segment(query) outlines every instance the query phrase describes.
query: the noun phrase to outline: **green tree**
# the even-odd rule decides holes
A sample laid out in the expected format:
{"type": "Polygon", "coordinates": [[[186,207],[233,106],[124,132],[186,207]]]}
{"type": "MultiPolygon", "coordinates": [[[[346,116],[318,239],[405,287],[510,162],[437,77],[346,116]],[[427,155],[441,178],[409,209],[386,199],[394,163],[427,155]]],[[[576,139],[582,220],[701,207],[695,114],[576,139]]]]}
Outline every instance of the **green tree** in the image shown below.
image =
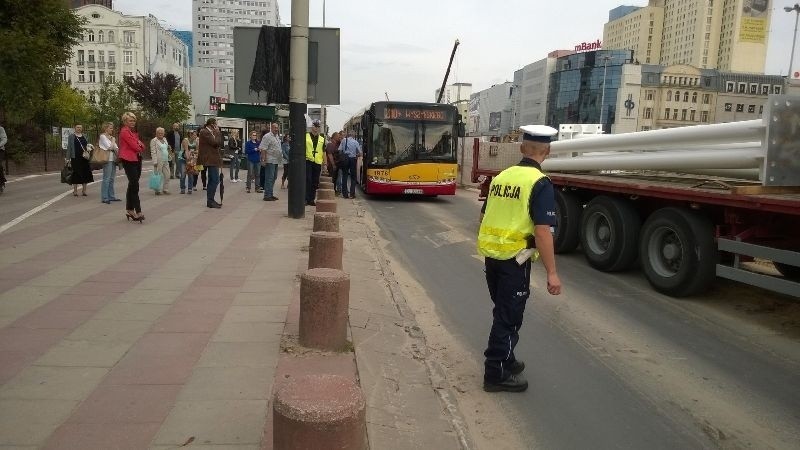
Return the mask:
{"type": "Polygon", "coordinates": [[[63,125],[70,126],[79,123],[86,125],[91,122],[91,111],[89,103],[85,97],[78,91],[66,84],[59,84],[54,89],[51,97],[47,102],[46,106],[49,113],[55,118],[57,122],[63,125]]]}
{"type": "Polygon", "coordinates": [[[0,120],[7,117],[15,121],[23,121],[31,118],[41,111],[46,101],[59,82],[55,71],[66,64],[71,54],[71,48],[80,41],[83,31],[83,21],[75,15],[63,0],[0,0],[0,58],[0,120]]]}
{"type": "Polygon", "coordinates": [[[145,74],[139,73],[134,77],[131,76],[125,77],[124,82],[131,96],[141,107],[144,113],[151,118],[162,118],[166,117],[169,111],[169,105],[170,97],[174,91],[179,90],[182,86],[179,78],[172,74],[157,73],[153,74],[145,74]]]}
{"type": "Polygon", "coordinates": [[[95,102],[90,104],[91,118],[94,124],[100,125],[105,122],[119,123],[123,113],[131,109],[131,97],[128,92],[126,86],[122,83],[110,83],[108,82],[103,84],[99,90],[94,92],[95,102]]]}
{"type": "Polygon", "coordinates": [[[169,124],[174,123],[183,123],[189,119],[189,115],[192,102],[191,103],[191,98],[185,91],[178,89],[173,91],[169,98],[168,107],[168,112],[165,118],[165,123],[169,124]]]}

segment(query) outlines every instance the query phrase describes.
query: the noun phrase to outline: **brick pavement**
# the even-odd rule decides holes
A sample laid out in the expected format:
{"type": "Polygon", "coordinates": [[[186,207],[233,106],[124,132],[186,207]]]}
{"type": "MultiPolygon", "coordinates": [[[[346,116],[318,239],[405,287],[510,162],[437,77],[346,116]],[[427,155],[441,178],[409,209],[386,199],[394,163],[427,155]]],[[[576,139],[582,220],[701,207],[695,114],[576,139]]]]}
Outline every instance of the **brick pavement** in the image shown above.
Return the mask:
{"type": "MultiPolygon", "coordinates": [[[[223,210],[205,209],[205,194],[157,196],[142,188],[145,224],[125,223],[122,206],[97,204],[96,198],[68,197],[4,233],[0,239],[0,448],[126,449],[191,447],[271,448],[271,399],[277,374],[297,373],[298,367],[279,366],[282,340],[295,334],[300,273],[305,268],[313,211],[310,207],[304,221],[286,218],[286,191],[279,190],[280,202],[263,202],[260,195],[244,193],[243,184],[228,184],[223,210]]],[[[336,372],[355,362],[367,400],[368,435],[372,448],[458,448],[458,437],[418,354],[413,319],[393,295],[358,202],[338,200],[345,243],[344,269],[351,274],[350,334],[356,355],[341,354],[318,366],[301,366],[301,370],[336,372]]]]}

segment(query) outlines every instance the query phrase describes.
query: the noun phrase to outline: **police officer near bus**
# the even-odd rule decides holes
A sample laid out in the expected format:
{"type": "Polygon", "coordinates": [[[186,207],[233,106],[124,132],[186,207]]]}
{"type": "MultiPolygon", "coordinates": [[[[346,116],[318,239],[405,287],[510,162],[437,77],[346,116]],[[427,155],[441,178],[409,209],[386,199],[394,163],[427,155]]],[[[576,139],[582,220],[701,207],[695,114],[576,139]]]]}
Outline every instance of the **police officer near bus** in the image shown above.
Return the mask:
{"type": "Polygon", "coordinates": [[[524,362],[515,358],[514,349],[519,339],[519,333],[527,300],[530,294],[531,263],[541,258],[547,274],[547,290],[552,296],[561,294],[561,281],[557,275],[551,227],[556,225],[554,188],[548,177],[542,172],[541,165],[550,152],[550,141],[557,132],[554,128],[540,125],[521,126],[522,136],[520,148],[523,158],[520,163],[503,171],[493,179],[486,202],[483,206],[478,241],[478,252],[485,257],[485,271],[489,293],[493,304],[493,321],[485,354],[484,390],[488,392],[523,392],[529,385],[521,374],[525,367],[524,362]]]}
{"type": "Polygon", "coordinates": [[[313,120],[310,132],[306,134],[306,205],[315,206],[315,199],[321,173],[321,169],[324,155],[325,139],[320,133],[321,124],[319,120],[313,120]]]}

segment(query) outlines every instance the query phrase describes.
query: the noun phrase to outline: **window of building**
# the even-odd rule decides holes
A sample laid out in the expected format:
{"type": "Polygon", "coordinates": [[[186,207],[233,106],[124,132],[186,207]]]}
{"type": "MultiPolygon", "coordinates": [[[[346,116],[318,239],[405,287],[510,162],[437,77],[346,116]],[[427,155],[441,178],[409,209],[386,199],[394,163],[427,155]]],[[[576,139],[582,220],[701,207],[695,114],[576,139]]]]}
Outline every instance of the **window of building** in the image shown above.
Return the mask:
{"type": "Polygon", "coordinates": [[[677,120],[679,111],[678,109],[674,109],[673,111],[673,115],[672,120],[677,120]]]}
{"type": "Polygon", "coordinates": [[[780,94],[781,92],[781,87],[779,86],[774,86],[773,90],[774,94],[780,94]]]}
{"type": "Polygon", "coordinates": [[[651,119],[652,117],[652,109],[650,108],[645,108],[644,111],[644,119],[651,119]]]}
{"type": "Polygon", "coordinates": [[[691,111],[690,109],[690,121],[694,122],[695,120],[696,122],[696,112],[693,108],[691,111]]]}
{"type": "Polygon", "coordinates": [[[736,108],[736,112],[744,112],[744,104],[737,104],[736,108]]]}
{"type": "Polygon", "coordinates": [[[672,91],[670,90],[668,90],[666,96],[666,100],[668,101],[672,99],[672,91]]]}
{"type": "Polygon", "coordinates": [[[113,72],[109,72],[107,77],[107,81],[110,83],[115,83],[115,73],[113,72]]]}
{"type": "Polygon", "coordinates": [[[108,33],[108,42],[112,43],[115,42],[115,34],[113,30],[110,30],[108,33]]]}
{"type": "Polygon", "coordinates": [[[754,114],[755,112],[755,105],[748,105],[748,113],[754,114]]]}
{"type": "Polygon", "coordinates": [[[692,95],[692,103],[697,103],[698,95],[698,93],[697,92],[693,92],[692,95]]]}
{"type": "Polygon", "coordinates": [[[746,84],[744,83],[739,83],[738,86],[738,93],[746,93],[746,84]]]}
{"type": "Polygon", "coordinates": [[[708,112],[706,111],[701,111],[700,117],[700,121],[704,123],[708,122],[708,112]]]}
{"type": "Polygon", "coordinates": [[[726,112],[731,112],[733,110],[733,106],[732,103],[725,103],[724,107],[726,112]]]}
{"type": "Polygon", "coordinates": [[[680,91],[676,91],[674,96],[674,100],[676,101],[680,101],[680,91]]]}
{"type": "Polygon", "coordinates": [[[732,82],[727,82],[726,85],[726,92],[733,92],[734,90],[734,83],[732,82]]]}
{"type": "Polygon", "coordinates": [[[104,31],[102,30],[101,29],[98,33],[98,42],[104,42],[104,31]]]}
{"type": "Polygon", "coordinates": [[[689,93],[688,91],[684,93],[683,100],[684,102],[688,102],[689,100],[689,93]]]}
{"type": "Polygon", "coordinates": [[[769,85],[762,85],[761,88],[761,94],[764,95],[768,95],[769,93],[769,85]]]}
{"type": "Polygon", "coordinates": [[[131,77],[133,76],[133,72],[127,71],[125,72],[124,73],[124,77],[131,77]]]}
{"type": "Polygon", "coordinates": [[[82,82],[81,83],[85,82],[85,71],[81,70],[79,70],[78,73],[78,82],[82,82]]]}
{"type": "Polygon", "coordinates": [[[126,64],[132,64],[133,62],[133,58],[132,51],[123,51],[123,62],[126,64]]]}
{"type": "Polygon", "coordinates": [[[109,51],[108,54],[108,61],[110,64],[115,63],[115,51],[109,51]]]}
{"type": "Polygon", "coordinates": [[[710,104],[710,99],[711,95],[709,94],[703,94],[703,104],[710,104]]]}
{"type": "Polygon", "coordinates": [[[666,108],[665,111],[664,119],[667,120],[669,120],[670,114],[671,109],[670,108],[666,108]]]}
{"type": "Polygon", "coordinates": [[[763,110],[764,106],[762,105],[760,105],[759,108],[759,114],[763,114],[763,110]]]}
{"type": "Polygon", "coordinates": [[[647,90],[646,93],[646,100],[653,100],[654,96],[654,94],[652,90],[647,90]]]}
{"type": "Polygon", "coordinates": [[[91,42],[95,42],[95,34],[93,30],[90,30],[88,33],[88,41],[91,42]]]}
{"type": "Polygon", "coordinates": [[[681,112],[681,119],[682,121],[686,121],[687,117],[687,109],[683,109],[681,112]]]}
{"type": "Polygon", "coordinates": [[[123,34],[123,42],[126,43],[134,43],[135,41],[135,32],[133,31],[124,31],[123,34]]]}
{"type": "Polygon", "coordinates": [[[78,55],[77,61],[79,65],[83,65],[85,60],[85,54],[84,50],[78,50],[77,56],[78,55]]]}
{"type": "Polygon", "coordinates": [[[95,83],[96,81],[96,75],[95,71],[89,71],[89,82],[91,83],[95,83]]]}
{"type": "Polygon", "coordinates": [[[651,127],[649,126],[642,126],[641,129],[641,131],[650,131],[651,129],[651,127]]]}
{"type": "Polygon", "coordinates": [[[750,94],[757,94],[758,92],[758,85],[756,84],[750,84],[750,94]]]}

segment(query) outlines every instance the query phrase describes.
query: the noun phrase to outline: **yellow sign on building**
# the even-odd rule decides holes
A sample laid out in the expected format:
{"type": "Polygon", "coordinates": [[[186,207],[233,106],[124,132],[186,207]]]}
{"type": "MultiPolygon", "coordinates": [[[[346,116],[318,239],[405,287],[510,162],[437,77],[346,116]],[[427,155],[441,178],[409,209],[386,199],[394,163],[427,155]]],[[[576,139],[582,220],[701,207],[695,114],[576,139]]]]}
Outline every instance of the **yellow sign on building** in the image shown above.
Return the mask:
{"type": "Polygon", "coordinates": [[[766,42],[767,32],[767,18],[769,11],[769,0],[744,0],[742,6],[742,13],[739,34],[739,41],[763,44],[766,42]]]}

